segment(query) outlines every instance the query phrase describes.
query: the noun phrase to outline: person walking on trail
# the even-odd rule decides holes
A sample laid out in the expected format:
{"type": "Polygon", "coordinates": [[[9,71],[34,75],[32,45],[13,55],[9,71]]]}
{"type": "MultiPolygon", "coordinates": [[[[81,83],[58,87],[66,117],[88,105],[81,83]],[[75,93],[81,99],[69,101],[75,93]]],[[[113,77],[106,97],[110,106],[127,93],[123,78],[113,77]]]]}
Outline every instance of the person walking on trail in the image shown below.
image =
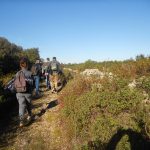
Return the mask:
{"type": "Polygon", "coordinates": [[[19,118],[20,122],[19,126],[22,127],[25,125],[25,113],[27,110],[28,114],[27,121],[31,121],[32,114],[31,107],[31,100],[33,85],[33,80],[31,71],[28,70],[28,60],[27,58],[23,58],[20,60],[20,64],[21,70],[17,72],[14,78],[8,83],[7,88],[11,90],[15,90],[16,94],[16,97],[18,101],[19,105],[19,118]]]}
{"type": "Polygon", "coordinates": [[[56,56],[55,58],[54,56],[51,62],[51,76],[50,74],[51,87],[52,93],[57,93],[58,91],[58,86],[59,74],[61,71],[61,67],[60,63],[56,60],[56,56]]]}
{"type": "Polygon", "coordinates": [[[50,79],[49,81],[51,69],[50,68],[50,60],[51,59],[47,58],[47,62],[43,63],[42,68],[42,74],[44,74],[46,82],[46,87],[47,89],[45,90],[49,90],[50,88],[50,79]]]}
{"type": "Polygon", "coordinates": [[[41,63],[40,65],[40,61],[38,58],[35,63],[35,65],[34,63],[31,69],[32,74],[34,79],[35,89],[35,96],[36,98],[40,96],[39,88],[40,80],[40,76],[42,72],[41,63]]]}

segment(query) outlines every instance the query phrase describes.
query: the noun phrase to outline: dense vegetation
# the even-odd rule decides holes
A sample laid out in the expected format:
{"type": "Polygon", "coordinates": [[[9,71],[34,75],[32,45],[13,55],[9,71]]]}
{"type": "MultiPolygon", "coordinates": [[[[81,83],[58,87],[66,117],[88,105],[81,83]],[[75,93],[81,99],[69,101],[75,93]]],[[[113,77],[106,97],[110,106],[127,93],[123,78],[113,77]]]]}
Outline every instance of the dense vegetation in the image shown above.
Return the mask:
{"type": "Polygon", "coordinates": [[[19,69],[19,61],[21,57],[27,57],[29,60],[30,67],[32,63],[34,63],[37,58],[40,58],[39,53],[39,52],[38,48],[34,48],[24,49],[20,46],[17,46],[16,44],[9,42],[6,38],[0,37],[0,77],[1,75],[0,82],[0,104],[6,101],[7,97],[10,93],[9,94],[4,91],[3,88],[4,84],[6,84],[13,76],[19,69]]]}
{"type": "Polygon", "coordinates": [[[145,75],[149,75],[150,73],[150,58],[148,55],[147,57],[141,54],[141,55],[136,56],[136,58],[135,59],[131,59],[123,61],[112,61],[96,62],[97,61],[88,60],[84,63],[78,64],[66,64],[65,66],[66,68],[70,68],[76,70],[83,71],[88,68],[89,69],[94,69],[92,68],[99,69],[101,71],[107,72],[111,72],[118,75],[118,76],[130,79],[133,79],[139,76],[145,75]]]}
{"type": "Polygon", "coordinates": [[[74,79],[69,82],[65,88],[60,98],[63,104],[63,109],[62,114],[66,136],[71,148],[74,149],[94,150],[101,149],[120,149],[118,150],[127,149],[149,149],[150,143],[146,140],[150,138],[150,130],[149,112],[150,108],[149,104],[150,90],[150,58],[142,55],[137,56],[136,60],[131,60],[120,62],[115,61],[113,62],[104,62],[100,63],[92,61],[88,61],[82,64],[71,64],[64,66],[70,68],[82,70],[89,68],[97,68],[102,71],[113,72],[114,75],[113,78],[109,78],[108,76],[101,78],[95,76],[89,77],[77,75],[74,79]],[[136,86],[132,88],[129,87],[129,84],[134,80],[136,86]]]}
{"type": "Polygon", "coordinates": [[[35,61],[36,59],[40,57],[39,54],[38,48],[23,49],[21,46],[18,46],[14,44],[9,42],[7,39],[0,37],[0,66],[1,64],[0,70],[1,68],[0,72],[1,74],[5,74],[16,71],[19,67],[19,63],[18,63],[20,58],[23,57],[28,57],[30,61],[30,63],[36,62],[35,61]]]}

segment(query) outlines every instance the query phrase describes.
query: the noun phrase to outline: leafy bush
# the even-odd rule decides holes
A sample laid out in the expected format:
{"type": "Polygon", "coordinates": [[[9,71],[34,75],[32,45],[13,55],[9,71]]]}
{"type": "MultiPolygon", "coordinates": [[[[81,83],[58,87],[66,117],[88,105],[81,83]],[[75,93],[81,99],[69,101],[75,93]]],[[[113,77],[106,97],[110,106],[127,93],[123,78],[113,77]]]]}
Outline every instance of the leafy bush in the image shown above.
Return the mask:
{"type": "Polygon", "coordinates": [[[129,79],[133,79],[137,77],[137,76],[139,77],[145,75],[149,75],[150,73],[150,57],[142,57],[142,59],[133,60],[133,59],[122,61],[110,61],[98,62],[90,60],[88,60],[84,63],[76,64],[66,64],[65,67],[66,67],[78,70],[79,71],[84,71],[86,69],[99,69],[100,71],[107,72],[112,72],[114,74],[123,78],[129,79]]]}
{"type": "Polygon", "coordinates": [[[150,96],[150,78],[148,75],[147,77],[145,76],[142,77],[137,80],[137,87],[143,91],[145,91],[147,94],[148,92],[149,98],[150,96]]]}
{"type": "MultiPolygon", "coordinates": [[[[139,115],[137,115],[137,111],[140,115],[142,112],[142,108],[144,107],[141,102],[144,98],[143,94],[137,89],[131,91],[128,87],[128,80],[120,78],[116,78],[112,80],[106,78],[102,80],[94,79],[86,79],[81,77],[77,77],[69,82],[65,88],[60,98],[63,104],[63,116],[65,121],[67,122],[66,131],[68,127],[74,130],[67,134],[67,136],[70,136],[73,141],[75,149],[81,149],[81,147],[84,149],[88,149],[88,145],[89,141],[99,141],[100,145],[105,147],[109,141],[109,140],[113,135],[119,128],[127,129],[131,129],[137,132],[141,132],[142,128],[140,125],[139,115]],[[101,84],[101,88],[93,90],[92,86],[94,84],[101,84]]],[[[125,137],[119,147],[124,146],[128,148],[129,144],[127,141],[127,137],[125,137]]],[[[142,114],[141,119],[144,118],[142,114]]],[[[146,121],[145,119],[142,121],[146,121]]]]}
{"type": "Polygon", "coordinates": [[[14,77],[14,74],[11,73],[4,76],[1,76],[0,85],[0,105],[5,102],[7,101],[7,97],[11,97],[13,94],[7,90],[4,90],[4,86],[14,77]]]}
{"type": "Polygon", "coordinates": [[[36,59],[40,57],[39,55],[39,51],[38,48],[32,48],[24,50],[22,47],[16,45],[16,44],[9,42],[6,38],[0,37],[0,69],[1,67],[0,71],[0,75],[1,74],[5,75],[11,72],[17,71],[19,68],[19,61],[21,57],[28,57],[29,59],[29,68],[31,65],[31,63],[34,63],[36,59]]]}
{"type": "Polygon", "coordinates": [[[73,79],[73,75],[70,71],[66,70],[63,71],[63,72],[65,76],[66,81],[68,81],[72,79],[73,79]]]}

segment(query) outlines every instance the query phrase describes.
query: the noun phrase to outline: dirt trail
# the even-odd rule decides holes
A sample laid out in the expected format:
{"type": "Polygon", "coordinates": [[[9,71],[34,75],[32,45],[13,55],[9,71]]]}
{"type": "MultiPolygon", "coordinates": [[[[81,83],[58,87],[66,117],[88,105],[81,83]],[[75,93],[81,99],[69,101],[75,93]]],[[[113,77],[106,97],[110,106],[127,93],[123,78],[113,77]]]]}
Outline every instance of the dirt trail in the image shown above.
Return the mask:
{"type": "Polygon", "coordinates": [[[20,150],[42,150],[40,149],[47,150],[55,150],[53,149],[59,150],[63,150],[68,149],[64,146],[63,141],[63,135],[61,125],[60,110],[60,106],[57,94],[51,94],[51,91],[44,91],[42,97],[38,99],[34,99],[32,102],[33,106],[33,110],[34,118],[35,118],[31,123],[26,126],[22,128],[18,128],[17,116],[12,116],[12,119],[7,127],[4,131],[0,138],[0,149],[5,150],[11,150],[9,149],[20,150]]]}

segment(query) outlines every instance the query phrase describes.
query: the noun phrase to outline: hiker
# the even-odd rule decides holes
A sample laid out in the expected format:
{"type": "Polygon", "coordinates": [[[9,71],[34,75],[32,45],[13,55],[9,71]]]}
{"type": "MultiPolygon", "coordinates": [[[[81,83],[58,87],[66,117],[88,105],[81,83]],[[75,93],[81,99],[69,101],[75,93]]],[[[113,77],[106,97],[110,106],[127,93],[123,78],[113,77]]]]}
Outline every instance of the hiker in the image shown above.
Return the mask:
{"type": "Polygon", "coordinates": [[[46,83],[46,90],[49,90],[50,88],[50,79],[49,81],[51,69],[50,68],[50,60],[48,57],[47,60],[46,58],[47,62],[43,63],[42,68],[42,74],[44,74],[46,83]]]}
{"type": "Polygon", "coordinates": [[[52,93],[57,93],[58,92],[58,88],[57,90],[58,86],[59,74],[61,71],[61,67],[60,63],[56,60],[56,56],[55,58],[54,56],[51,62],[51,76],[50,74],[51,87],[52,93]]]}
{"type": "Polygon", "coordinates": [[[30,121],[31,121],[32,114],[31,107],[31,100],[33,85],[33,80],[31,74],[31,73],[28,69],[28,59],[26,58],[21,58],[20,63],[21,70],[17,72],[14,78],[8,83],[7,88],[11,90],[13,89],[14,90],[15,88],[16,93],[16,97],[18,101],[19,105],[19,118],[20,122],[19,126],[22,127],[24,126],[25,120],[25,113],[27,110],[28,114],[27,120],[30,121]]]}
{"type": "Polygon", "coordinates": [[[40,78],[42,72],[41,63],[40,65],[40,61],[38,58],[35,63],[35,65],[34,63],[31,69],[32,74],[34,79],[35,89],[35,96],[36,98],[40,96],[39,88],[40,78]]]}

